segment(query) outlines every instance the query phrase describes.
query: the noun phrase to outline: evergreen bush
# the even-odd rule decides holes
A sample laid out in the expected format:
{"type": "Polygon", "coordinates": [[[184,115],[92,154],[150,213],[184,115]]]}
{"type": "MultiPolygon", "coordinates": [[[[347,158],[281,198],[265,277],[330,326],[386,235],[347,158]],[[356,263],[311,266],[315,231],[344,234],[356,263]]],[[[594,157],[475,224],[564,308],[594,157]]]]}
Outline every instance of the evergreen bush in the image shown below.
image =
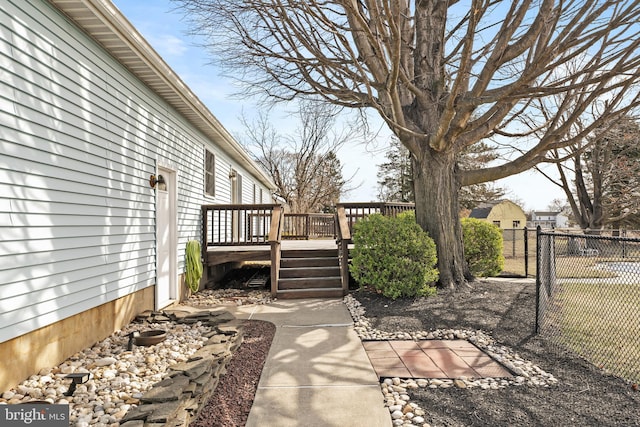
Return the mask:
{"type": "Polygon", "coordinates": [[[500,228],[490,223],[474,218],[462,218],[462,223],[464,247],[465,258],[473,275],[483,277],[489,277],[498,275],[504,269],[503,240],[502,232],[500,228]]]}
{"type": "Polygon", "coordinates": [[[385,296],[394,299],[401,297],[428,296],[435,293],[434,284],[438,277],[436,250],[435,243],[416,222],[414,212],[406,212],[394,217],[387,217],[380,214],[372,214],[354,224],[353,237],[354,246],[350,272],[361,288],[366,285],[372,286],[385,296]]]}

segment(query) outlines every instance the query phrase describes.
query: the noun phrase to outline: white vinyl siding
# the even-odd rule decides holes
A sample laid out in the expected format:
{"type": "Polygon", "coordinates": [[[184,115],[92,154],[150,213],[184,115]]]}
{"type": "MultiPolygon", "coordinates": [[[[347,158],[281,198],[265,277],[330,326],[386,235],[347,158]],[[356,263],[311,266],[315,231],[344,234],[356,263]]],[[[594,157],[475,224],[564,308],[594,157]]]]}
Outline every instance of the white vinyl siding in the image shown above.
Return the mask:
{"type": "MultiPolygon", "coordinates": [[[[178,179],[178,270],[183,272],[184,246],[187,241],[200,237],[200,205],[205,203],[203,173],[205,147],[214,152],[217,160],[242,170],[175,111],[45,1],[4,0],[0,16],[0,343],[7,340],[155,284],[155,191],[148,186],[149,175],[157,173],[157,162],[175,167],[178,179]]],[[[229,180],[216,179],[216,203],[229,202],[229,180]]]]}

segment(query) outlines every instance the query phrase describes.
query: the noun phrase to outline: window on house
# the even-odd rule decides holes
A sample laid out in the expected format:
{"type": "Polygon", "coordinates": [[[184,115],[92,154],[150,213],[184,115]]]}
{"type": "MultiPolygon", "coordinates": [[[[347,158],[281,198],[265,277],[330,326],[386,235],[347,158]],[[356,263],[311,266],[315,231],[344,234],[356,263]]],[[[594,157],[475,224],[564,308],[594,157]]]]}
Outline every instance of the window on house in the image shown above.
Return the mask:
{"type": "Polygon", "coordinates": [[[252,203],[254,204],[258,203],[257,200],[257,196],[256,185],[257,184],[253,183],[252,192],[252,203]]]}
{"type": "Polygon", "coordinates": [[[242,176],[238,172],[237,177],[237,203],[243,204],[243,189],[242,176]]]}
{"type": "Polygon", "coordinates": [[[512,223],[512,228],[520,228],[520,221],[518,220],[514,220],[512,223]]]}
{"type": "Polygon", "coordinates": [[[500,227],[500,222],[498,219],[497,221],[493,221],[493,224],[499,227],[500,227]]]}
{"type": "Polygon", "coordinates": [[[215,156],[210,150],[205,150],[205,166],[204,175],[205,195],[212,197],[216,196],[215,195],[215,156]]]}

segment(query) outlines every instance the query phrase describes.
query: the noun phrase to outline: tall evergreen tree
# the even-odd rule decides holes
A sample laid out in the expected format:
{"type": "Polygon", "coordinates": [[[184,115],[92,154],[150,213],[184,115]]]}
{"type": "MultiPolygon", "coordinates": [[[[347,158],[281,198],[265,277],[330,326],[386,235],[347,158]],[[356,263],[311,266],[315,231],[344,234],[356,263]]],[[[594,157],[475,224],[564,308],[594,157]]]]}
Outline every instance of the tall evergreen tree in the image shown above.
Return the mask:
{"type": "Polygon", "coordinates": [[[386,154],[387,162],[383,163],[378,166],[378,199],[385,202],[415,202],[413,190],[413,173],[409,150],[401,144],[397,138],[392,138],[389,149],[386,154]]]}
{"type": "MultiPolygon", "coordinates": [[[[382,201],[405,202],[415,202],[413,187],[413,173],[409,150],[401,144],[397,138],[392,138],[390,149],[386,155],[387,162],[378,165],[378,199],[382,201]]],[[[504,188],[497,187],[491,183],[481,183],[462,187],[459,190],[460,208],[470,210],[483,203],[490,202],[502,198],[505,194],[504,188]]],[[[497,154],[485,143],[480,142],[471,146],[461,157],[459,165],[462,169],[469,169],[483,167],[497,158],[497,154]]]]}

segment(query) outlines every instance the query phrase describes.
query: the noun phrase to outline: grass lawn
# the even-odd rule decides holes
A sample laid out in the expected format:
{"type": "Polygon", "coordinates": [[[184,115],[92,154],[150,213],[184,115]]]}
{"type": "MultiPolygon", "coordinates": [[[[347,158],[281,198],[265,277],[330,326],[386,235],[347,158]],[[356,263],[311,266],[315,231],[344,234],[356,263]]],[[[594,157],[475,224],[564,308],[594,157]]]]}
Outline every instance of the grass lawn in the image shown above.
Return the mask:
{"type": "Polygon", "coordinates": [[[569,257],[556,257],[556,278],[608,278],[617,277],[616,273],[606,269],[598,267],[598,264],[605,262],[612,262],[618,259],[605,259],[597,257],[588,257],[573,256],[569,257]]]}
{"type": "Polygon", "coordinates": [[[548,319],[558,326],[559,335],[558,340],[599,367],[631,381],[640,382],[640,284],[583,283],[563,283],[555,301],[553,312],[548,319]]]}
{"type": "MultiPolygon", "coordinates": [[[[503,274],[508,275],[513,275],[524,276],[525,272],[525,248],[524,235],[521,230],[515,230],[515,235],[512,230],[504,230],[503,250],[503,254],[505,258],[505,262],[503,274]]],[[[527,272],[528,276],[535,276],[536,272],[536,237],[535,230],[528,232],[528,267],[527,272]]]]}

